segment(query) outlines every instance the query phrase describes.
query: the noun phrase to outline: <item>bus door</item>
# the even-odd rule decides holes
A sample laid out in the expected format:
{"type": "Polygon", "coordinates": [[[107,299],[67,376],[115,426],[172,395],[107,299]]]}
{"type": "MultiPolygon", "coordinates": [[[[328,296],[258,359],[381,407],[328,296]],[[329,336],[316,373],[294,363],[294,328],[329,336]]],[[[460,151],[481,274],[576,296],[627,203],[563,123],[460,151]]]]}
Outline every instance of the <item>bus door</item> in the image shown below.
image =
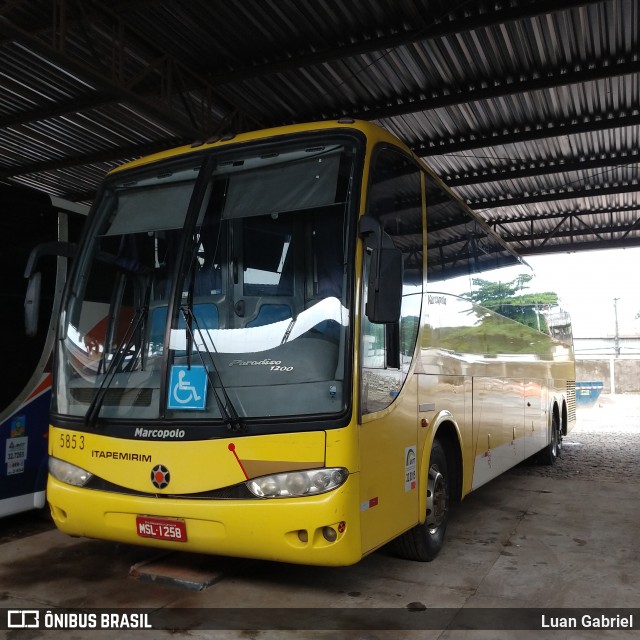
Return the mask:
{"type": "MultiPolygon", "coordinates": [[[[424,216],[420,172],[412,160],[396,150],[385,148],[375,155],[366,215],[373,216],[403,255],[403,293],[400,322],[386,324],[377,324],[369,320],[363,311],[360,342],[360,452],[362,544],[364,552],[374,549],[402,531],[415,525],[419,519],[419,471],[425,431],[418,427],[418,378],[412,374],[422,303],[423,245],[424,216]]],[[[365,251],[362,310],[366,309],[368,272],[371,266],[371,255],[365,251]]]]}

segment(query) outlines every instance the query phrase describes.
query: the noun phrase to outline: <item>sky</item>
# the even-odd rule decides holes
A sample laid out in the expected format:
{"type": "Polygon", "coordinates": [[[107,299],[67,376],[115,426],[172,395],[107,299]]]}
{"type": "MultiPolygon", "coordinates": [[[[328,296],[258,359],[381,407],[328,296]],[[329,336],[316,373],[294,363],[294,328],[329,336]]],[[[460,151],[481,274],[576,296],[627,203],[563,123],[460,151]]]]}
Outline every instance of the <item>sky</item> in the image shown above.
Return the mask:
{"type": "Polygon", "coordinates": [[[533,256],[529,256],[525,259],[533,268],[536,277],[530,284],[529,292],[555,291],[559,296],[562,307],[571,314],[575,338],[615,336],[616,313],[615,309],[616,303],[619,337],[640,336],[640,320],[634,317],[640,313],[640,248],[628,248],[533,256]]]}

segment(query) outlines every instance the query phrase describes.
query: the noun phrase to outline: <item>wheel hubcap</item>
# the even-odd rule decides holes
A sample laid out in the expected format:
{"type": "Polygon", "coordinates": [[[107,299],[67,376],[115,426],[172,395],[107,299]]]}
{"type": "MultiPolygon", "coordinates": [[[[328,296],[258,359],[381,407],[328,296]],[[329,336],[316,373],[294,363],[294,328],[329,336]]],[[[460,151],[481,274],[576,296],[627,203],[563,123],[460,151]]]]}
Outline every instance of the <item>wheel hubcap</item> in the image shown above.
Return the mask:
{"type": "Polygon", "coordinates": [[[446,489],[446,485],[444,477],[435,466],[430,468],[429,473],[427,492],[427,514],[426,523],[430,533],[434,533],[444,521],[446,516],[448,507],[446,489]]]}

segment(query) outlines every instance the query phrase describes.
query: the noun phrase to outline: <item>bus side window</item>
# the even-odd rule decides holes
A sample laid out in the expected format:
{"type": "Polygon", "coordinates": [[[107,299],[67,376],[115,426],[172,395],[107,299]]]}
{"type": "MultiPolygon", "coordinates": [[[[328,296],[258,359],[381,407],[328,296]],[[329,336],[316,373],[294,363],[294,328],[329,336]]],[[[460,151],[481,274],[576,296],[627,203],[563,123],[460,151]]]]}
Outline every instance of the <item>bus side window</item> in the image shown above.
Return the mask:
{"type": "MultiPolygon", "coordinates": [[[[396,398],[404,382],[414,354],[422,302],[423,246],[423,215],[420,170],[413,160],[397,150],[383,149],[375,157],[369,188],[367,215],[375,217],[403,255],[403,297],[400,322],[389,324],[373,324],[363,314],[362,325],[362,345],[363,387],[361,396],[363,400],[362,412],[366,414],[383,409],[396,398]]],[[[369,279],[366,272],[363,277],[364,287],[369,279]]],[[[369,267],[368,255],[364,267],[366,271],[369,267]]],[[[367,292],[365,290],[362,309],[365,305],[367,292]]]]}

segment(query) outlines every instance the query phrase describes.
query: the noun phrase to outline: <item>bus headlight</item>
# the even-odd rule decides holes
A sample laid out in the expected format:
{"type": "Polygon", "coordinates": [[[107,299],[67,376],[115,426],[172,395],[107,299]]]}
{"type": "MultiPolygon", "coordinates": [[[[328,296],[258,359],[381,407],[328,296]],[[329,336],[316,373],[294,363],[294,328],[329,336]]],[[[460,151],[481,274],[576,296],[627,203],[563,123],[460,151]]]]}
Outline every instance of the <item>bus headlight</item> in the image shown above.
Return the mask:
{"type": "Polygon", "coordinates": [[[62,482],[76,486],[81,487],[85,486],[92,477],[91,473],[81,468],[69,463],[53,457],[49,457],[48,466],[49,472],[53,477],[62,482]]]}
{"type": "Polygon", "coordinates": [[[246,485],[255,496],[263,498],[294,497],[298,496],[315,495],[330,491],[342,485],[348,477],[348,469],[337,467],[292,472],[264,476],[247,481],[246,485]]]}

